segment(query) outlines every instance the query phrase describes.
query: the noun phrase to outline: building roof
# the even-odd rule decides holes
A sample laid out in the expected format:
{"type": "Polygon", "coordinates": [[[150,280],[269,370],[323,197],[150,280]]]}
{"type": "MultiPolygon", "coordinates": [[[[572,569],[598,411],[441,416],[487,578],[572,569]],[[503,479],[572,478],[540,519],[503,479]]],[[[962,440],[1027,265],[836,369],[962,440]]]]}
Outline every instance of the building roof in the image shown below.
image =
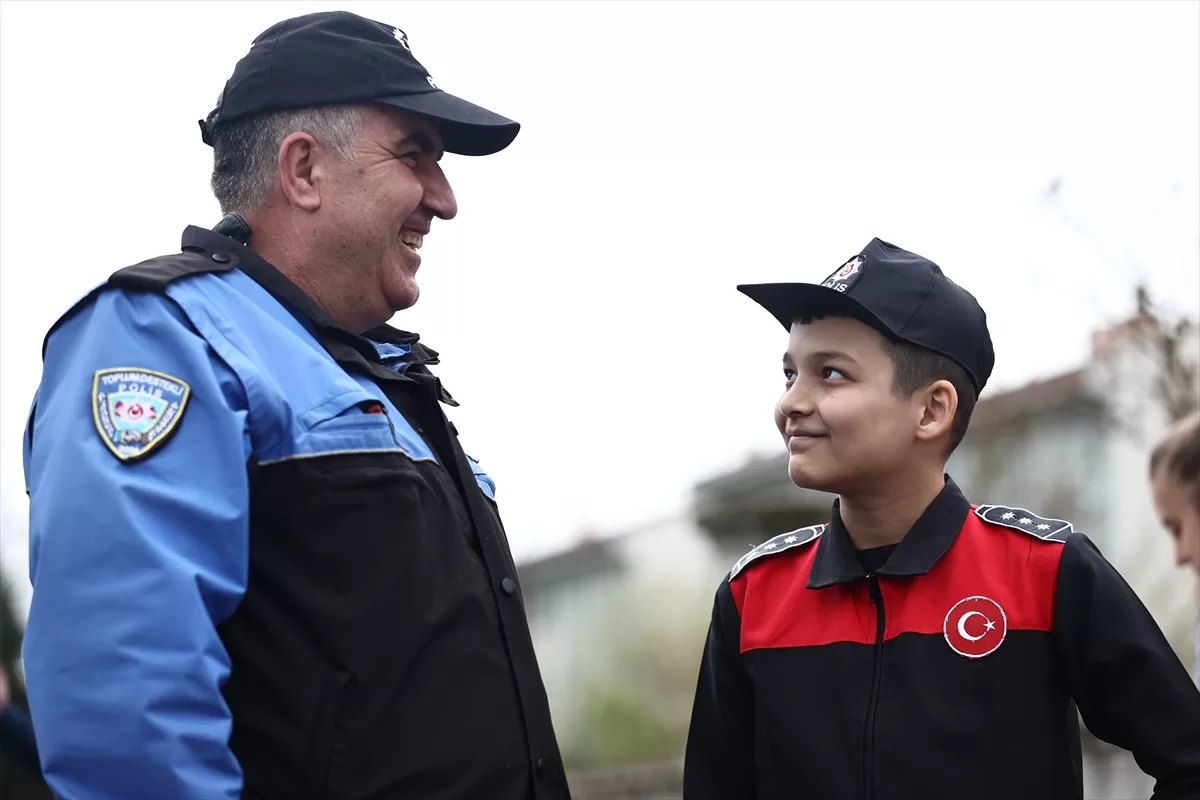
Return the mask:
{"type": "Polygon", "coordinates": [[[586,536],[570,547],[518,565],[518,573],[523,586],[527,590],[543,585],[578,579],[620,567],[621,563],[615,542],[618,537],[596,538],[586,536]]]}
{"type": "Polygon", "coordinates": [[[971,430],[986,429],[1034,412],[1042,412],[1073,403],[1091,399],[1086,386],[1084,369],[1078,369],[1049,378],[1033,382],[1005,392],[981,398],[972,416],[971,430]]]}

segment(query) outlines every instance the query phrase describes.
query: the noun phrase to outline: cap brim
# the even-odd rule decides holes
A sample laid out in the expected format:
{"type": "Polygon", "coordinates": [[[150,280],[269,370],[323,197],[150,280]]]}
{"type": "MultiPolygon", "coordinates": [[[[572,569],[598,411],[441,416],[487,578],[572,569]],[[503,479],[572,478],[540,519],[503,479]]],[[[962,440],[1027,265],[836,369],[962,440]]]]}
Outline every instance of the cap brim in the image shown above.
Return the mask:
{"type": "Polygon", "coordinates": [[[736,288],[771,313],[788,330],[797,318],[805,316],[839,315],[855,318],[875,328],[886,336],[894,338],[898,336],[873,313],[860,303],[847,295],[830,288],[808,283],[739,284],[736,288]]]}
{"type": "Polygon", "coordinates": [[[437,121],[446,151],[461,155],[476,156],[489,155],[503,150],[513,142],[520,129],[521,124],[443,91],[437,91],[379,99],[376,102],[429,117],[437,121]]]}

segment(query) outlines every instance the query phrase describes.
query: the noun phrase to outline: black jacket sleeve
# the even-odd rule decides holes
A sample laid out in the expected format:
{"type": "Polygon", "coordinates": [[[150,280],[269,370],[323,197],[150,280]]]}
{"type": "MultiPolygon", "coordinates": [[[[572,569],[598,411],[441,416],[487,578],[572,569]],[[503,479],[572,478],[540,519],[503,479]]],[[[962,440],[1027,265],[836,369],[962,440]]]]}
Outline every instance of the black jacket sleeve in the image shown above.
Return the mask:
{"type": "Polygon", "coordinates": [[[10,703],[0,713],[0,751],[11,758],[33,776],[41,777],[40,764],[32,725],[29,716],[22,708],[10,703]]]}
{"type": "Polygon", "coordinates": [[[1065,543],[1059,567],[1054,613],[1054,632],[1066,679],[1088,729],[1100,739],[1132,752],[1141,769],[1156,780],[1155,800],[1177,800],[1200,797],[1200,693],[1141,600],[1086,536],[1074,533],[1065,543]]]}
{"type": "Polygon", "coordinates": [[[752,684],[744,668],[739,646],[741,622],[727,579],[717,589],[712,618],[702,660],[685,754],[683,800],[751,800],[755,797],[754,736],[754,700],[752,684]]]}

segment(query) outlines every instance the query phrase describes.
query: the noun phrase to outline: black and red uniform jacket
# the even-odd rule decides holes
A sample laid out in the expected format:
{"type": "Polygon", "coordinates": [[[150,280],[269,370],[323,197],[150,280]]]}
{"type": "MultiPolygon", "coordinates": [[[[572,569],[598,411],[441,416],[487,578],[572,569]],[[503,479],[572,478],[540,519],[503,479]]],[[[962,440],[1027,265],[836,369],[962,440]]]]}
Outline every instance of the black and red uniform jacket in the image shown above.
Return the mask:
{"type": "Polygon", "coordinates": [[[1020,508],[971,505],[949,478],[944,489],[877,571],[867,575],[834,505],[831,523],[778,536],[742,557],[719,587],[699,678],[685,760],[684,800],[860,799],[865,800],[1066,800],[1083,797],[1077,708],[1095,736],[1132,752],[1141,768],[1157,780],[1155,800],[1200,798],[1200,693],[1139,598],[1089,540],[1064,521],[1041,518],[1020,508]]]}

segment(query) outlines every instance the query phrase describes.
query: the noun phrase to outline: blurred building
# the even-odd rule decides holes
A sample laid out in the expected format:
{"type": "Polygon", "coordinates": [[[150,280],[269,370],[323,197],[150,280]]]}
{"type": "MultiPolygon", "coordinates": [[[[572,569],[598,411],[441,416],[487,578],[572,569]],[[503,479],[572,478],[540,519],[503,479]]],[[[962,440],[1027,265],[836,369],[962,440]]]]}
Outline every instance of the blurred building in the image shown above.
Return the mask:
{"type": "MultiPolygon", "coordinates": [[[[1171,417],[1168,406],[1195,402],[1195,368],[1164,377],[1163,351],[1151,321],[1139,318],[1095,334],[1090,360],[1078,369],[1010,391],[987,396],[978,404],[969,433],[947,468],[973,502],[1017,505],[1050,517],[1067,519],[1091,538],[1142,598],[1190,670],[1195,670],[1197,594],[1194,576],[1174,565],[1171,544],[1153,509],[1147,478],[1148,451],[1171,417]]],[[[586,541],[570,551],[523,566],[522,577],[534,638],[557,717],[579,686],[581,676],[604,680],[606,642],[597,640],[585,620],[598,613],[631,581],[664,580],[675,586],[691,585],[691,597],[705,597],[701,613],[708,615],[712,592],[731,564],[751,547],[776,534],[826,520],[832,496],[793,487],[787,476],[786,453],[757,459],[696,486],[692,506],[677,517],[611,538],[586,541]]],[[[1128,753],[1099,742],[1084,729],[1085,788],[1088,799],[1150,797],[1153,786],[1128,753]]],[[[1184,341],[1170,357],[1186,365],[1200,362],[1200,342],[1184,341]]],[[[699,640],[693,658],[698,667],[699,640]]],[[[645,615],[663,613],[651,607],[645,615]]]]}
{"type": "Polygon", "coordinates": [[[696,630],[709,608],[696,609],[702,591],[712,592],[727,567],[689,513],[655,521],[614,536],[584,539],[572,548],[518,567],[531,631],[557,728],[568,733],[587,721],[580,718],[587,693],[597,686],[622,682],[630,665],[619,656],[621,630],[646,630],[636,608],[648,599],[657,606],[641,613],[669,619],[688,612],[685,604],[693,610],[691,628],[693,641],[680,643],[683,650],[694,644],[689,656],[698,665],[703,632],[696,630]]]}

